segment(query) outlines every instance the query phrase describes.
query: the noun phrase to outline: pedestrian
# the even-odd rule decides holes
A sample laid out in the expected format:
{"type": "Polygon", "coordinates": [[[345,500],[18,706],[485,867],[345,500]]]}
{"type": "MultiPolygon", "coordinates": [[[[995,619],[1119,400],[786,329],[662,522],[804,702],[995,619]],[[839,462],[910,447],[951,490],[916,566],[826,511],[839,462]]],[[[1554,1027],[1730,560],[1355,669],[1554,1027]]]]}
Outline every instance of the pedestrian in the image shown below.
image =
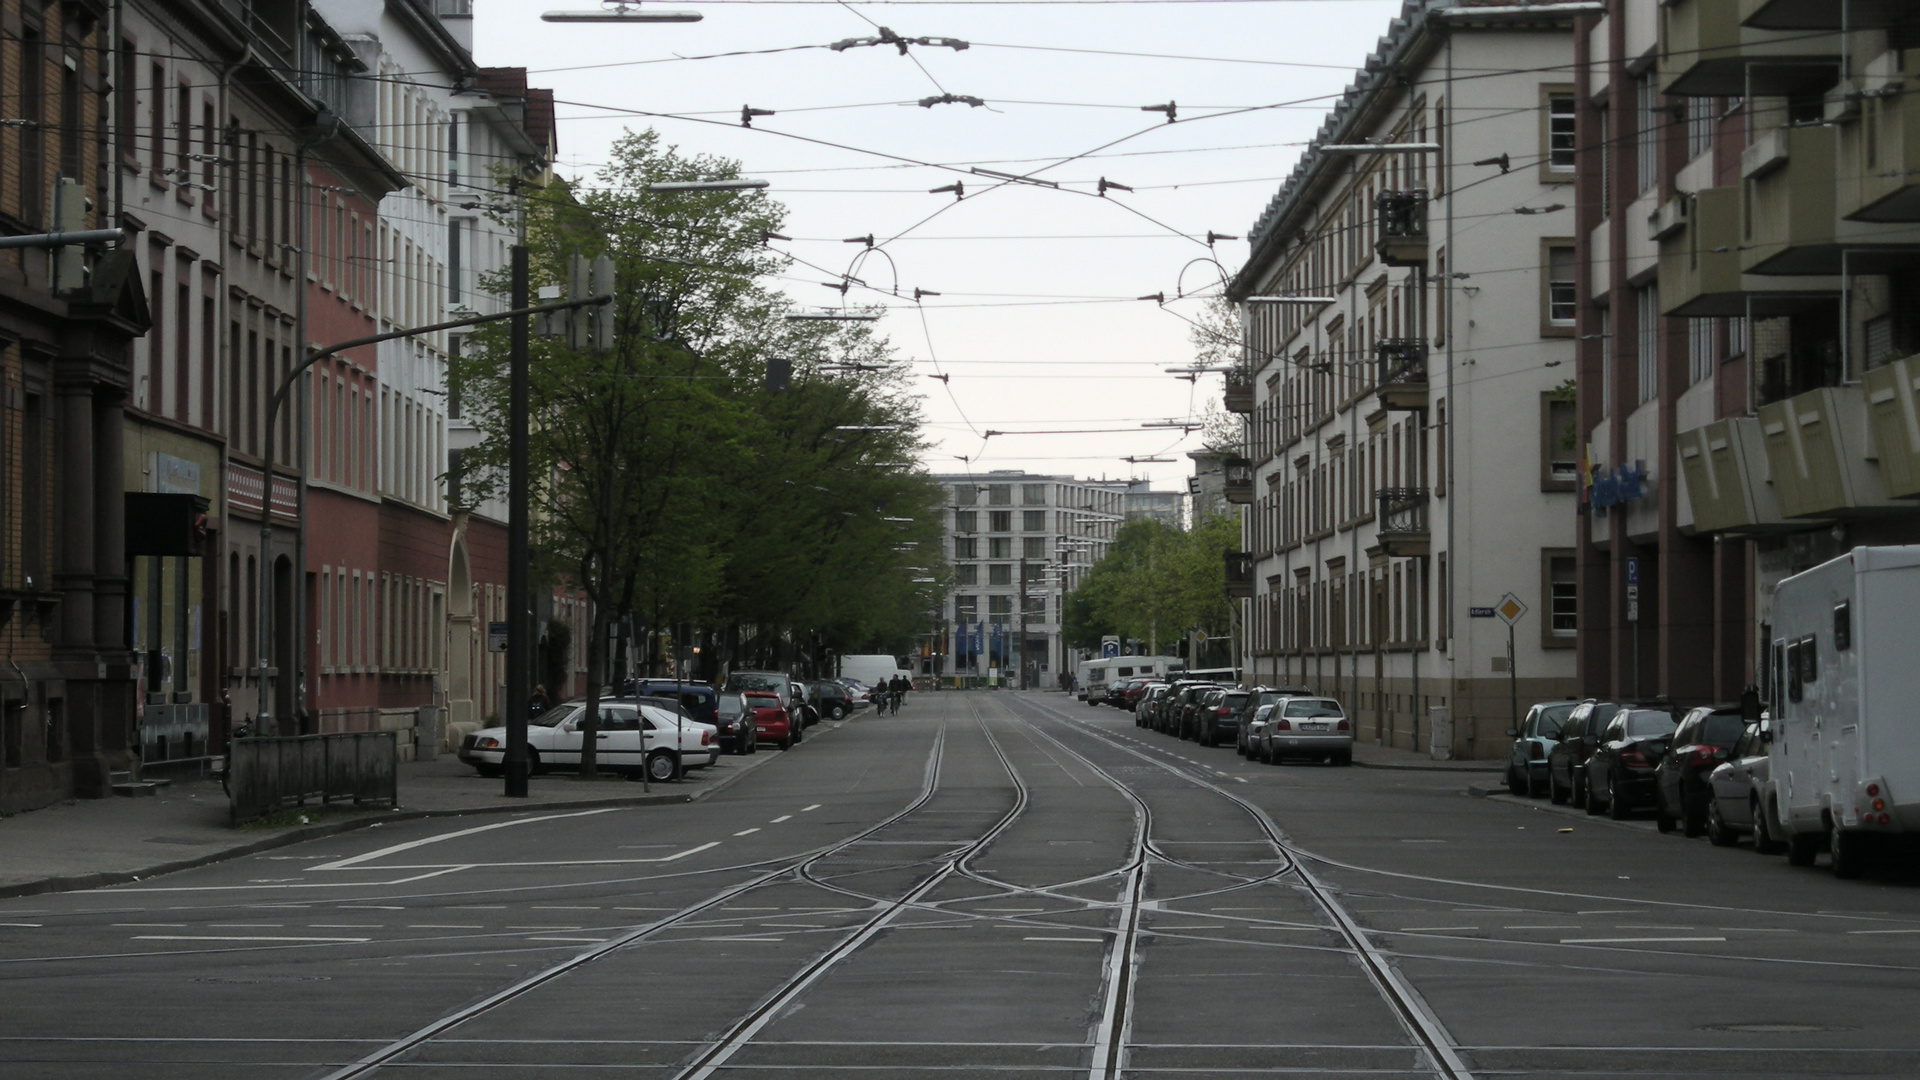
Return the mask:
{"type": "Polygon", "coordinates": [[[544,685],[536,685],[529,697],[528,713],[530,717],[538,716],[552,706],[544,685]]]}
{"type": "Polygon", "coordinates": [[[906,678],[896,673],[889,681],[888,686],[891,712],[896,715],[904,701],[908,684],[906,678]]]}

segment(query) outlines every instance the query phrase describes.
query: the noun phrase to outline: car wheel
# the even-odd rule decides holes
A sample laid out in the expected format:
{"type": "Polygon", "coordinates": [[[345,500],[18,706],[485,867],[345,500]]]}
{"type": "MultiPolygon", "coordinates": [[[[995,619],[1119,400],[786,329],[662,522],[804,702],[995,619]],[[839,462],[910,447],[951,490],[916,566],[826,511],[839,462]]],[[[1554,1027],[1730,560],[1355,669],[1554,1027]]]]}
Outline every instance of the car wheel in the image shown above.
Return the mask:
{"type": "Polygon", "coordinates": [[[1790,865],[1798,867],[1810,867],[1814,865],[1823,838],[1820,834],[1810,833],[1792,833],[1787,840],[1787,859],[1790,865]]]}
{"type": "Polygon", "coordinates": [[[829,710],[828,717],[834,721],[841,721],[847,714],[847,710],[845,706],[838,704],[834,704],[829,710]]]}
{"type": "Polygon", "coordinates": [[[797,740],[791,734],[782,738],[777,742],[782,751],[790,750],[797,740]]]}
{"type": "Polygon", "coordinates": [[[504,767],[500,765],[476,764],[476,769],[480,777],[492,779],[502,777],[504,773],[504,767]]]}
{"type": "Polygon", "coordinates": [[[1706,835],[1712,845],[1719,847],[1731,847],[1737,843],[1737,835],[1728,828],[1721,817],[1717,801],[1709,804],[1706,823],[1706,835]]]}
{"type": "Polygon", "coordinates": [[[1656,829],[1663,834],[1668,834],[1674,832],[1678,824],[1677,820],[1665,811],[1665,807],[1657,802],[1655,812],[1656,829]]]}
{"type": "Polygon", "coordinates": [[[1859,878],[1863,872],[1871,836],[1865,833],[1843,830],[1837,821],[1830,825],[1828,843],[1832,871],[1837,878],[1846,879],[1859,878]]]}
{"type": "Polygon", "coordinates": [[[530,744],[526,749],[527,763],[527,772],[528,776],[543,775],[545,771],[537,751],[530,744]]]}
{"type": "Polygon", "coordinates": [[[672,753],[665,750],[656,750],[645,759],[645,767],[648,779],[653,782],[666,782],[676,778],[676,762],[672,753]]]}
{"type": "Polygon", "coordinates": [[[1351,751],[1341,751],[1332,755],[1330,760],[1332,765],[1339,767],[1350,767],[1352,763],[1352,755],[1351,751]]]}
{"type": "Polygon", "coordinates": [[[1516,797],[1526,795],[1528,791],[1527,784],[1510,764],[1505,780],[1506,785],[1510,793],[1516,797]]]}
{"type": "Polygon", "coordinates": [[[1619,796],[1614,779],[1610,776],[1607,783],[1607,808],[1608,816],[1613,820],[1620,821],[1628,819],[1630,810],[1625,801],[1619,796]]]}
{"type": "Polygon", "coordinates": [[[1684,835],[1688,837],[1698,837],[1706,833],[1711,804],[1710,793],[1698,792],[1689,795],[1683,787],[1681,807],[1684,835]]]}
{"type": "Polygon", "coordinates": [[[1550,801],[1556,805],[1566,805],[1570,800],[1570,792],[1560,786],[1556,778],[1549,771],[1548,784],[1550,801]]]}
{"type": "Polygon", "coordinates": [[[1575,800],[1577,804],[1581,805],[1589,816],[1599,816],[1606,808],[1597,796],[1589,781],[1578,788],[1575,794],[1575,800]]]}
{"type": "Polygon", "coordinates": [[[1781,843],[1774,837],[1768,816],[1763,810],[1758,799],[1752,799],[1751,809],[1753,824],[1754,846],[1756,853],[1766,855],[1780,854],[1782,848],[1781,843]]]}
{"type": "Polygon", "coordinates": [[[804,726],[796,728],[792,730],[791,741],[792,745],[797,745],[801,743],[803,739],[804,730],[804,726]]]}
{"type": "Polygon", "coordinates": [[[1257,754],[1257,758],[1261,763],[1271,765],[1276,764],[1277,760],[1274,755],[1272,749],[1271,744],[1263,743],[1259,748],[1257,754]]]}
{"type": "Polygon", "coordinates": [[[1536,780],[1529,769],[1527,776],[1527,795],[1531,798],[1537,798],[1546,794],[1544,781],[1536,780]]]}

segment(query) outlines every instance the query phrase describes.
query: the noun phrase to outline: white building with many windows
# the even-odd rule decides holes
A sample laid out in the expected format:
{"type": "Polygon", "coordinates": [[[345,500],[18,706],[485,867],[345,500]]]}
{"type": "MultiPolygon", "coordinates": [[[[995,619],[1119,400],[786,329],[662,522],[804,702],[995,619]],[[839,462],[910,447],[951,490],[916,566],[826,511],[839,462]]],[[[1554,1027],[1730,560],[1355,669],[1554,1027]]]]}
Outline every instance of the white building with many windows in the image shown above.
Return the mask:
{"type": "Polygon", "coordinates": [[[1243,655],[1250,681],[1305,684],[1346,700],[1360,737],[1425,750],[1438,720],[1450,719],[1450,750],[1457,756],[1501,755],[1512,704],[1562,696],[1572,688],[1577,602],[1573,562],[1578,456],[1570,378],[1574,353],[1572,15],[1549,7],[1409,0],[1250,234],[1251,258],[1230,289],[1244,312],[1244,369],[1229,378],[1228,408],[1247,413],[1247,461],[1229,470],[1229,498],[1251,505],[1244,531],[1252,566],[1243,655]],[[1509,594],[1523,606],[1508,654],[1508,625],[1490,614],[1509,594]]]}

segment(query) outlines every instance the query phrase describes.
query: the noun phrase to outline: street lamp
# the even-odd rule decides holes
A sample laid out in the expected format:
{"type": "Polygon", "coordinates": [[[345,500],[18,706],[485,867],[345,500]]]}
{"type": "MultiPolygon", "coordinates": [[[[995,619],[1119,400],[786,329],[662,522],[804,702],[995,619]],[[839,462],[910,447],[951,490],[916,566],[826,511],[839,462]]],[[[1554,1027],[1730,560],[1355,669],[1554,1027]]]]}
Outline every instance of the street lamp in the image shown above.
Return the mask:
{"type": "Polygon", "coordinates": [[[688,23],[702,21],[703,15],[697,12],[683,11],[639,10],[637,5],[620,2],[610,9],[579,11],[549,11],[542,14],[541,21],[553,23],[688,23]]]}

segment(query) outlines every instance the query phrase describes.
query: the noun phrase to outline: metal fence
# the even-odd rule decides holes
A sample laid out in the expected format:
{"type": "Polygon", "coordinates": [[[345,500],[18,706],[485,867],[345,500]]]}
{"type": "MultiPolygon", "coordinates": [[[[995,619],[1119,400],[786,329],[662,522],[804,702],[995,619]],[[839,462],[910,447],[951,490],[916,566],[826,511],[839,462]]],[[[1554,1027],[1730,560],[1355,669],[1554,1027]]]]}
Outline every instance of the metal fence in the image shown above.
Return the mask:
{"type": "Polygon", "coordinates": [[[351,799],[354,804],[397,805],[398,732],[375,731],[303,736],[242,738],[230,742],[226,778],[233,822],[251,821],[282,807],[351,799]]]}

